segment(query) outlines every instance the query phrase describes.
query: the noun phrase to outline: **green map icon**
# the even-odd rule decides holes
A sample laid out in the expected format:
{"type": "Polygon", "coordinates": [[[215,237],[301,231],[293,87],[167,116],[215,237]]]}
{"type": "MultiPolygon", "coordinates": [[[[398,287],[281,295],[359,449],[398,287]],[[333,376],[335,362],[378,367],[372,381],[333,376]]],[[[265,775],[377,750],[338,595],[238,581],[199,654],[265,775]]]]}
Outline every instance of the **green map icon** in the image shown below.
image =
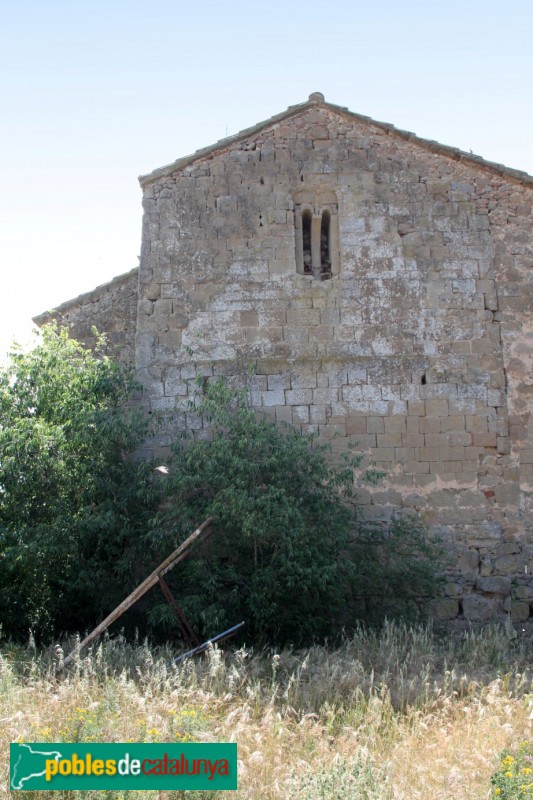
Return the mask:
{"type": "Polygon", "coordinates": [[[12,790],[23,790],[37,788],[41,787],[32,785],[36,778],[38,783],[45,779],[46,773],[46,763],[50,760],[58,761],[62,757],[62,753],[45,744],[18,744],[15,758],[13,758],[13,750],[11,750],[11,772],[10,785],[12,790]]]}

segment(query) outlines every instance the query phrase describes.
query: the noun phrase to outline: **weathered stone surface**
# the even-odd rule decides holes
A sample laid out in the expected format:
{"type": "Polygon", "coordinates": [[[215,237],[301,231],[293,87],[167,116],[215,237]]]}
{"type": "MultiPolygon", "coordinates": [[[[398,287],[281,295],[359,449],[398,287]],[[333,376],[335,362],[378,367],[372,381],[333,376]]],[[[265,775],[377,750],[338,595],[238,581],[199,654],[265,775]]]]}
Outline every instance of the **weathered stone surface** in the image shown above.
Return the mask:
{"type": "Polygon", "coordinates": [[[444,594],[449,597],[456,598],[460,598],[463,593],[463,586],[459,583],[450,582],[445,584],[444,590],[444,594]]]}
{"type": "Polygon", "coordinates": [[[530,611],[530,607],[528,603],[517,601],[513,601],[511,604],[511,618],[513,622],[521,622],[527,620],[529,617],[530,611]]]}
{"type": "Polygon", "coordinates": [[[445,545],[453,556],[454,580],[466,593],[463,604],[466,619],[483,620],[499,612],[511,578],[533,568],[533,559],[522,548],[533,540],[533,424],[531,416],[533,339],[531,270],[533,247],[532,177],[408,135],[329,104],[316,92],[308,101],[264,123],[142,178],[144,214],[140,269],[60,307],[57,313],[80,339],[93,344],[92,325],[107,333],[123,359],[133,364],[144,387],[143,403],[162,412],[165,425],[152,447],[165,447],[180,424],[204,434],[198,415],[184,412],[194,386],[190,350],[199,371],[206,376],[226,374],[236,383],[247,381],[246,364],[255,363],[258,381],[250,390],[255,407],[279,422],[287,421],[343,450],[356,437],[364,454],[387,473],[385,484],[364,493],[366,512],[376,518],[406,508],[419,511],[435,532],[446,530],[445,545]],[[497,593],[498,601],[468,593],[475,584],[474,592],[497,593]],[[511,542],[517,549],[500,549],[511,542]]]}
{"type": "Polygon", "coordinates": [[[437,620],[448,620],[453,619],[458,615],[459,607],[458,601],[450,597],[437,600],[433,603],[431,608],[432,614],[437,620]]]}
{"type": "Polygon", "coordinates": [[[515,598],[518,600],[533,601],[533,583],[527,584],[521,584],[514,586],[512,594],[514,599],[515,598]]]}
{"type": "Polygon", "coordinates": [[[462,604],[463,606],[463,612],[466,619],[472,621],[486,621],[493,618],[497,610],[496,602],[491,599],[474,594],[471,594],[464,597],[462,604]]]}
{"type": "Polygon", "coordinates": [[[524,557],[519,554],[514,555],[508,555],[499,557],[494,560],[494,571],[501,574],[507,574],[511,575],[521,573],[524,571],[524,557]]]}
{"type": "Polygon", "coordinates": [[[483,577],[491,575],[493,568],[493,561],[486,555],[481,557],[480,561],[479,570],[480,575],[483,577]]]}
{"type": "Polygon", "coordinates": [[[509,595],[511,588],[511,581],[509,578],[493,576],[481,577],[476,581],[476,589],[484,592],[502,595],[503,596],[509,595]]]}
{"type": "Polygon", "coordinates": [[[61,305],[53,312],[43,314],[33,320],[39,325],[54,321],[69,328],[72,335],[90,347],[94,347],[96,343],[93,327],[101,334],[106,334],[111,353],[127,363],[133,364],[135,359],[135,337],[138,314],[144,316],[153,313],[153,303],[146,297],[139,306],[137,289],[139,270],[135,269],[130,272],[115,279],[94,290],[61,305]]]}
{"type": "Polygon", "coordinates": [[[459,558],[459,566],[461,571],[465,578],[470,579],[475,579],[479,573],[478,569],[480,558],[478,550],[471,548],[462,552],[459,558]]]}

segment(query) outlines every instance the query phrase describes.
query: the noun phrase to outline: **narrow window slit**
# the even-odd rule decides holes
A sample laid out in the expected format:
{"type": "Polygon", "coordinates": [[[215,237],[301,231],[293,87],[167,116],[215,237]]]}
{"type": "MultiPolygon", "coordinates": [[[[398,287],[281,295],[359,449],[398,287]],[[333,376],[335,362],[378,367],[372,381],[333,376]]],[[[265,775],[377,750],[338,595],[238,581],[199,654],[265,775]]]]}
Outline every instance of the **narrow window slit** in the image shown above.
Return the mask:
{"type": "Polygon", "coordinates": [[[302,190],[295,193],[294,200],[295,245],[296,257],[296,270],[298,274],[310,276],[320,281],[327,280],[340,273],[340,261],[338,207],[335,194],[330,190],[325,189],[315,190],[302,190]]]}
{"type": "Polygon", "coordinates": [[[303,250],[303,254],[304,274],[312,274],[312,253],[311,236],[312,214],[310,210],[306,209],[302,215],[302,228],[303,250]]]}
{"type": "Polygon", "coordinates": [[[331,276],[331,261],[330,238],[330,223],[331,219],[329,211],[322,212],[321,225],[320,254],[321,271],[321,275],[323,279],[331,276]]]}

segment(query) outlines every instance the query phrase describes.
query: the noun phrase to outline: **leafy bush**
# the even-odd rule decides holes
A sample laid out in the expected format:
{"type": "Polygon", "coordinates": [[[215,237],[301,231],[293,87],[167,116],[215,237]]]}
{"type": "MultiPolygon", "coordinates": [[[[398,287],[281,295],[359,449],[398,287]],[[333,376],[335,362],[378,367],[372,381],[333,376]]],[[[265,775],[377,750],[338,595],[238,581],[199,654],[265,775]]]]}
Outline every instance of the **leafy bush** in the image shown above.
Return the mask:
{"type": "MultiPolygon", "coordinates": [[[[210,435],[200,441],[182,436],[175,444],[169,479],[153,481],[153,464],[128,457],[150,435],[150,423],[133,401],[136,386],[130,370],[105,356],[102,349],[90,353],[61,329],[45,328],[41,343],[30,353],[14,352],[9,365],[0,374],[0,623],[8,634],[24,635],[29,626],[40,632],[78,630],[100,620],[204,519],[212,515],[217,534],[192,558],[170,575],[193,626],[203,635],[213,635],[244,618],[248,637],[255,641],[300,644],[336,633],[359,617],[372,622],[418,610],[420,599],[434,594],[438,562],[418,520],[399,520],[386,527],[363,525],[358,517],[354,473],[362,480],[377,480],[376,472],[360,473],[361,458],[355,451],[333,459],[333,451],[288,426],[280,429],[253,411],[246,391],[232,390],[223,380],[197,386],[203,393],[194,401],[210,435]]],[[[152,608],[153,631],[160,634],[173,614],[165,604],[152,608]]],[[[144,600],[143,613],[154,598],[144,600]]]]}
{"type": "Polygon", "coordinates": [[[131,547],[157,506],[157,490],[150,478],[150,465],[125,459],[149,434],[146,419],[129,402],[136,387],[129,370],[98,352],[93,354],[68,337],[67,331],[45,327],[41,342],[29,353],[14,351],[7,367],[0,374],[0,622],[7,633],[25,635],[30,625],[40,631],[78,629],[101,617],[130,586],[133,556],[131,547]]]}
{"type": "MultiPolygon", "coordinates": [[[[434,550],[424,539],[422,528],[418,522],[400,520],[387,528],[362,526],[358,517],[353,475],[360,467],[361,456],[354,452],[335,462],[327,448],[289,426],[279,428],[253,411],[246,390],[232,390],[222,378],[203,387],[197,410],[204,418],[212,439],[179,438],[174,447],[165,507],[149,543],[165,553],[201,520],[212,515],[217,533],[197,556],[181,565],[171,579],[177,581],[178,595],[193,626],[204,635],[217,633],[243,619],[247,624],[247,636],[257,641],[303,643],[338,632],[343,624],[352,625],[357,615],[375,620],[417,608],[416,600],[434,594],[438,567],[434,550]]],[[[159,606],[152,617],[160,623],[168,617],[168,610],[159,606]]],[[[360,479],[376,480],[376,473],[366,472],[360,479]]]]}

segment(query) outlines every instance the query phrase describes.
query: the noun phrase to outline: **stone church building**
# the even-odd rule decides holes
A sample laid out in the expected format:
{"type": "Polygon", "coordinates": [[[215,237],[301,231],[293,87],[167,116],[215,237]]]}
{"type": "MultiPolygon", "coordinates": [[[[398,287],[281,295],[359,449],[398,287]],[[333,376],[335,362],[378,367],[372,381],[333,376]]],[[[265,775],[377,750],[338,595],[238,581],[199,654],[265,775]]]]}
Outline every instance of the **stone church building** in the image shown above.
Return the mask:
{"type": "MultiPolygon", "coordinates": [[[[140,267],[60,307],[52,314],[71,327],[73,335],[91,344],[91,327],[95,324],[136,368],[148,409],[163,413],[167,420],[155,450],[163,458],[176,430],[187,428],[202,436],[201,420],[187,408],[194,359],[202,376],[244,374],[247,363],[255,362],[257,371],[250,380],[253,405],[278,422],[285,421],[343,447],[353,440],[388,477],[376,487],[360,491],[360,502],[373,517],[416,509],[454,555],[445,597],[436,606],[437,617],[457,623],[505,617],[524,624],[533,614],[533,316],[533,177],[329,104],[318,92],[279,115],[142,177],[144,215],[140,267]]],[[[44,313],[34,321],[41,325],[52,316],[44,313]]]]}

